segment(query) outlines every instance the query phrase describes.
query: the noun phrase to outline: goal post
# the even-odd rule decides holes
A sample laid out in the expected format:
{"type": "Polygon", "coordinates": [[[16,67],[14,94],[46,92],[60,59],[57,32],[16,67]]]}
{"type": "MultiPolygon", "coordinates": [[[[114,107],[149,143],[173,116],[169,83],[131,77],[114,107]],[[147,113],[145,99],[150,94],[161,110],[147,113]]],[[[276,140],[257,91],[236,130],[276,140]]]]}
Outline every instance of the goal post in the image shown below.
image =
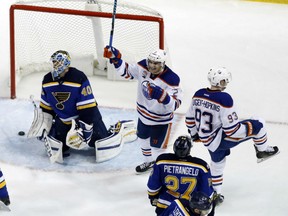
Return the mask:
{"type": "MultiPolygon", "coordinates": [[[[82,0],[53,0],[29,1],[27,0],[11,5],[10,11],[10,96],[12,99],[16,98],[16,93],[17,83],[22,77],[32,73],[45,71],[49,72],[51,67],[48,62],[51,54],[57,50],[67,50],[70,54],[72,58],[71,66],[76,66],[84,71],[88,75],[97,75],[99,71],[106,73],[109,80],[109,64],[107,64],[107,59],[102,58],[103,49],[109,42],[109,36],[111,28],[113,0],[92,0],[88,1],[82,0]]],[[[164,32],[164,20],[160,13],[152,9],[143,6],[120,1],[117,6],[117,11],[114,32],[113,45],[120,50],[126,61],[138,61],[142,58],[146,58],[148,54],[158,48],[165,49],[164,32]]]]}

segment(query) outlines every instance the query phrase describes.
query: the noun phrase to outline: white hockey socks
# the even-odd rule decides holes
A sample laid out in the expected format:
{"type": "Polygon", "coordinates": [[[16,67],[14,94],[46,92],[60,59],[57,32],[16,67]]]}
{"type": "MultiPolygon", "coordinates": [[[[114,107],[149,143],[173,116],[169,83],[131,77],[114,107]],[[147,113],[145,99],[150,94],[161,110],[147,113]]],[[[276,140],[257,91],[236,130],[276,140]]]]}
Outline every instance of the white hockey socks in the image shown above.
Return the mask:
{"type": "Polygon", "coordinates": [[[138,138],[138,142],[139,142],[141,149],[143,157],[144,155],[144,160],[145,162],[149,162],[153,161],[152,152],[152,150],[150,146],[150,138],[144,139],[138,138]]]}
{"type": "Polygon", "coordinates": [[[221,192],[223,181],[223,174],[226,163],[226,158],[223,159],[223,160],[219,162],[215,162],[211,161],[210,167],[212,178],[212,185],[214,190],[219,194],[221,194],[221,192]]]}

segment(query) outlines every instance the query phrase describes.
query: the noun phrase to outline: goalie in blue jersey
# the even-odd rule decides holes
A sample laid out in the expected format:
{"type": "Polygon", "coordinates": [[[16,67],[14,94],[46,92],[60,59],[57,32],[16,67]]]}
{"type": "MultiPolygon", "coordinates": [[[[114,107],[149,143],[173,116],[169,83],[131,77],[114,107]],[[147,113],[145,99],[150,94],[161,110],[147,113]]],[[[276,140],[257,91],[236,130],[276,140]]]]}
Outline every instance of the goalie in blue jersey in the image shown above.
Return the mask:
{"type": "MultiPolygon", "coordinates": [[[[191,138],[188,136],[179,136],[174,143],[173,147],[174,153],[166,153],[159,156],[158,157],[154,165],[148,180],[148,195],[151,205],[156,207],[155,211],[157,215],[161,215],[175,199],[184,199],[188,201],[191,199],[193,193],[199,191],[204,193],[212,200],[214,195],[214,191],[212,187],[210,170],[208,164],[204,160],[190,155],[190,151],[192,146],[191,138]]],[[[209,215],[214,215],[214,208],[212,209],[209,215]]]]}
{"type": "Polygon", "coordinates": [[[44,138],[46,150],[51,162],[63,163],[63,156],[67,156],[70,148],[78,150],[83,149],[87,147],[91,147],[95,148],[96,154],[96,161],[100,162],[111,158],[119,154],[123,140],[123,136],[124,132],[134,126],[134,121],[119,121],[108,131],[104,123],[96,101],[94,97],[90,83],[86,75],[82,71],[70,66],[71,58],[67,51],[59,50],[52,54],[50,61],[52,66],[52,70],[44,76],[42,83],[42,91],[41,95],[40,108],[36,108],[34,114],[34,120],[27,137],[37,137],[44,138]]]}
{"type": "MultiPolygon", "coordinates": [[[[0,168],[0,202],[4,204],[5,206],[9,206],[10,204],[10,200],[7,188],[6,182],[2,172],[0,168]]],[[[0,211],[1,209],[1,204],[0,206],[0,211]]]]}

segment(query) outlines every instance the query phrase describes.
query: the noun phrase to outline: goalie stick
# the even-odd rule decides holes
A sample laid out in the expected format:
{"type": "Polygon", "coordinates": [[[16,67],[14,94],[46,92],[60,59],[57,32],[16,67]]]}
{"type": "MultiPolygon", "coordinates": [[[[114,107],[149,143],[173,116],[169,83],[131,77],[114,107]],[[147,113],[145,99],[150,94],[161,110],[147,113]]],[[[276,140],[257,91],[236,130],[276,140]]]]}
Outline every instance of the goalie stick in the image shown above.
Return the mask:
{"type": "Polygon", "coordinates": [[[117,2],[117,0],[114,0],[113,11],[112,18],[112,22],[110,34],[109,47],[113,46],[112,45],[114,30],[114,26],[116,14],[117,2]]]}
{"type": "Polygon", "coordinates": [[[0,211],[11,211],[11,210],[8,205],[7,207],[1,200],[0,202],[0,211]]]}
{"type": "Polygon", "coordinates": [[[30,100],[32,103],[35,109],[37,108],[37,106],[34,99],[34,95],[30,95],[30,100]]]}

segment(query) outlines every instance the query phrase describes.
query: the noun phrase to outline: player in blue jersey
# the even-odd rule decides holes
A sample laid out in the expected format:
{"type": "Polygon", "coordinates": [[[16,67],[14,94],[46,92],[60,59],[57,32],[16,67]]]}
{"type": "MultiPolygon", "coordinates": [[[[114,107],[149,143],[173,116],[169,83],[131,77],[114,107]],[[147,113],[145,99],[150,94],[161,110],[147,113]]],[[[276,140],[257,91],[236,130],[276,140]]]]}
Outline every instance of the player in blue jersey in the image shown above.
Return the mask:
{"type": "Polygon", "coordinates": [[[70,66],[71,58],[67,51],[59,50],[54,53],[50,59],[53,70],[45,75],[42,82],[42,89],[40,105],[40,110],[36,109],[37,114],[34,114],[34,120],[27,137],[43,136],[45,132],[50,135],[44,136],[45,144],[49,158],[53,162],[62,162],[62,155],[65,155],[69,148],[78,149],[83,149],[87,147],[95,147],[95,142],[97,142],[96,155],[96,160],[101,161],[97,157],[98,149],[107,151],[98,157],[107,156],[109,151],[113,151],[112,155],[119,152],[112,149],[120,148],[122,138],[119,134],[123,125],[121,122],[117,123],[114,128],[114,133],[109,133],[104,123],[96,101],[94,97],[90,83],[86,75],[82,71],[70,66]],[[103,148],[101,148],[100,140],[102,143],[103,148]]]}
{"type": "Polygon", "coordinates": [[[118,74],[127,79],[137,79],[138,81],[137,105],[138,117],[137,134],[138,138],[144,158],[144,163],[136,167],[136,172],[140,174],[146,172],[151,169],[158,155],[166,152],[173,120],[174,112],[181,105],[182,95],[182,90],[180,86],[180,77],[175,73],[165,64],[167,56],[166,51],[159,49],[149,54],[147,58],[140,61],[136,64],[130,64],[121,59],[121,54],[117,48],[106,46],[104,50],[104,57],[109,58],[111,63],[113,63],[118,74]]]}
{"type": "Polygon", "coordinates": [[[200,191],[192,192],[192,196],[190,200],[179,198],[181,199],[176,199],[172,202],[171,203],[168,208],[166,208],[160,216],[204,216],[208,215],[210,216],[215,214],[213,212],[212,214],[213,203],[211,198],[204,193],[200,191]]]}
{"type": "Polygon", "coordinates": [[[190,200],[193,192],[200,191],[208,195],[211,200],[213,198],[214,192],[211,182],[211,173],[208,164],[204,160],[190,155],[190,151],[192,146],[191,138],[188,136],[179,136],[174,143],[173,147],[174,153],[166,153],[159,156],[158,157],[155,163],[147,184],[148,188],[148,195],[152,206],[156,206],[155,214],[159,215],[176,199],[183,199],[190,200]]]}
{"type": "Polygon", "coordinates": [[[0,202],[2,202],[7,206],[11,205],[10,204],[10,200],[7,188],[6,182],[2,172],[0,168],[0,202]]]}
{"type": "Polygon", "coordinates": [[[269,146],[267,140],[267,133],[264,124],[264,120],[260,119],[248,119],[240,121],[236,111],[232,97],[227,93],[223,92],[232,78],[231,74],[225,67],[215,69],[211,69],[208,74],[208,79],[211,85],[211,88],[203,88],[197,91],[192,98],[192,102],[186,115],[186,124],[193,140],[194,141],[201,141],[209,151],[211,158],[211,166],[212,182],[214,190],[217,192],[216,202],[221,204],[224,200],[224,197],[221,193],[221,188],[223,180],[223,174],[226,162],[226,158],[230,153],[230,149],[249,139],[253,140],[256,151],[256,155],[258,162],[265,160],[279,153],[279,150],[277,146],[269,146]]]}

